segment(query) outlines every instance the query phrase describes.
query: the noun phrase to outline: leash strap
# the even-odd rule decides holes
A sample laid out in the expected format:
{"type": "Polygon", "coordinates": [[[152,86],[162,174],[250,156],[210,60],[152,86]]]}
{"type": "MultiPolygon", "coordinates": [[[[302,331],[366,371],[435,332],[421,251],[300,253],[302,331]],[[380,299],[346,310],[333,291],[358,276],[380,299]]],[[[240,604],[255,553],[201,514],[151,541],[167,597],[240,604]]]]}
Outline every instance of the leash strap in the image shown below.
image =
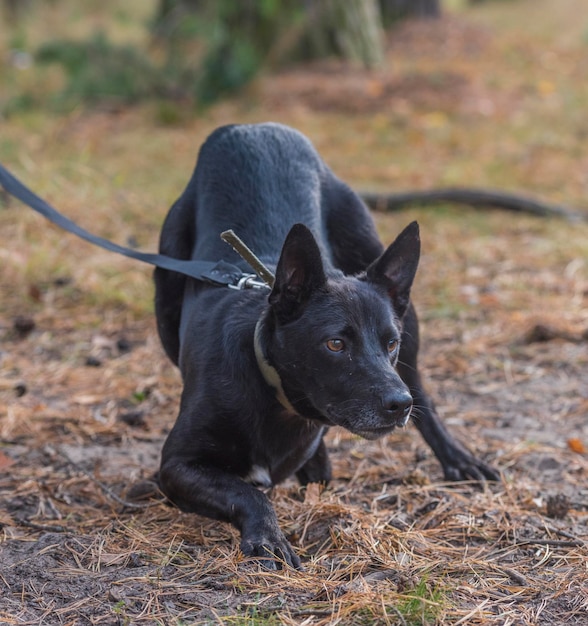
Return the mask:
{"type": "Polygon", "coordinates": [[[62,214],[35,194],[0,164],[0,183],[6,192],[19,200],[59,227],[95,245],[115,253],[131,258],[168,270],[183,274],[192,278],[219,286],[225,286],[238,289],[251,288],[262,288],[267,286],[257,281],[255,274],[244,274],[240,268],[224,261],[214,262],[178,259],[159,254],[140,252],[114,243],[108,240],[90,233],[62,214]]]}

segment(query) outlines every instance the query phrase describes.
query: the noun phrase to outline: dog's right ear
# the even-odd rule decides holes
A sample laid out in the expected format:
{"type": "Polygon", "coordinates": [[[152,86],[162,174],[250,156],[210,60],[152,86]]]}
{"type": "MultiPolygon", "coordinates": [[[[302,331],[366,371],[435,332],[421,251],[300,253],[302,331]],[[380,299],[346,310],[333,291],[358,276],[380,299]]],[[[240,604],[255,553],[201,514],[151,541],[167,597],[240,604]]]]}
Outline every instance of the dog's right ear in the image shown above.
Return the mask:
{"type": "Polygon", "coordinates": [[[324,270],[322,258],[317,242],[309,229],[302,224],[295,224],[291,229],[285,240],[277,267],[274,286],[269,296],[269,302],[276,313],[282,320],[286,320],[295,318],[314,290],[323,286],[327,280],[324,270]]]}

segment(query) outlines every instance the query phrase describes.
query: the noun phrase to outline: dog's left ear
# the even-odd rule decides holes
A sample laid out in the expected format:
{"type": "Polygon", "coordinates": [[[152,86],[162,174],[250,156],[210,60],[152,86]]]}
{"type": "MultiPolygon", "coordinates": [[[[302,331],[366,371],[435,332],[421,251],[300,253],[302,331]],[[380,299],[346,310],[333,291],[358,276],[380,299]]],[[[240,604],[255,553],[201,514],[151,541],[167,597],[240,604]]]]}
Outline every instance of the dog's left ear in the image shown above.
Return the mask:
{"type": "Polygon", "coordinates": [[[366,279],[370,282],[383,286],[388,293],[396,313],[400,319],[404,316],[409,303],[410,291],[416,272],[420,256],[420,241],[418,224],[415,220],[405,228],[383,254],[368,267],[366,273],[366,279]]]}
{"type": "Polygon", "coordinates": [[[317,242],[309,229],[302,224],[295,224],[288,234],[284,243],[276,271],[275,283],[269,297],[269,303],[282,319],[291,319],[297,316],[313,291],[323,286],[327,280],[324,270],[322,258],[317,242]]]}

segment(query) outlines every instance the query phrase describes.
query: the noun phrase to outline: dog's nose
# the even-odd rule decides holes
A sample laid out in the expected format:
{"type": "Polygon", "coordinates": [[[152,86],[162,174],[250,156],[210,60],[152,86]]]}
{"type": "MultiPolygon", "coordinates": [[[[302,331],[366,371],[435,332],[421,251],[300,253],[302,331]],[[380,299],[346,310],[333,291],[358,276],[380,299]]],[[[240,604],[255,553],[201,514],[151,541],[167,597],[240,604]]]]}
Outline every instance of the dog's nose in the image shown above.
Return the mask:
{"type": "Polygon", "coordinates": [[[412,408],[413,400],[411,395],[407,392],[391,392],[383,398],[383,404],[389,419],[401,425],[405,425],[407,422],[412,408]]]}

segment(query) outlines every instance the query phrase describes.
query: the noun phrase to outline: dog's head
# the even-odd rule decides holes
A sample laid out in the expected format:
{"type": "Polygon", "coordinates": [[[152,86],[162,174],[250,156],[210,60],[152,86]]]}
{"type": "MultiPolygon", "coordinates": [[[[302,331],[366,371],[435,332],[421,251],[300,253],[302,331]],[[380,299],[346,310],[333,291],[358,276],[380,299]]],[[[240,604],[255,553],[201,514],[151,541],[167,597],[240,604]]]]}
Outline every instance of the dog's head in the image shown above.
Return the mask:
{"type": "Polygon", "coordinates": [[[263,322],[263,353],[270,365],[276,370],[288,400],[298,413],[330,425],[338,425],[367,438],[376,438],[408,422],[413,401],[408,390],[396,371],[400,347],[402,320],[409,304],[410,290],[417,268],[420,251],[419,228],[414,221],[398,237],[394,243],[360,275],[353,277],[326,268],[316,241],[309,229],[300,224],[295,225],[286,238],[277,267],[275,284],[269,297],[269,308],[263,322]]]}

